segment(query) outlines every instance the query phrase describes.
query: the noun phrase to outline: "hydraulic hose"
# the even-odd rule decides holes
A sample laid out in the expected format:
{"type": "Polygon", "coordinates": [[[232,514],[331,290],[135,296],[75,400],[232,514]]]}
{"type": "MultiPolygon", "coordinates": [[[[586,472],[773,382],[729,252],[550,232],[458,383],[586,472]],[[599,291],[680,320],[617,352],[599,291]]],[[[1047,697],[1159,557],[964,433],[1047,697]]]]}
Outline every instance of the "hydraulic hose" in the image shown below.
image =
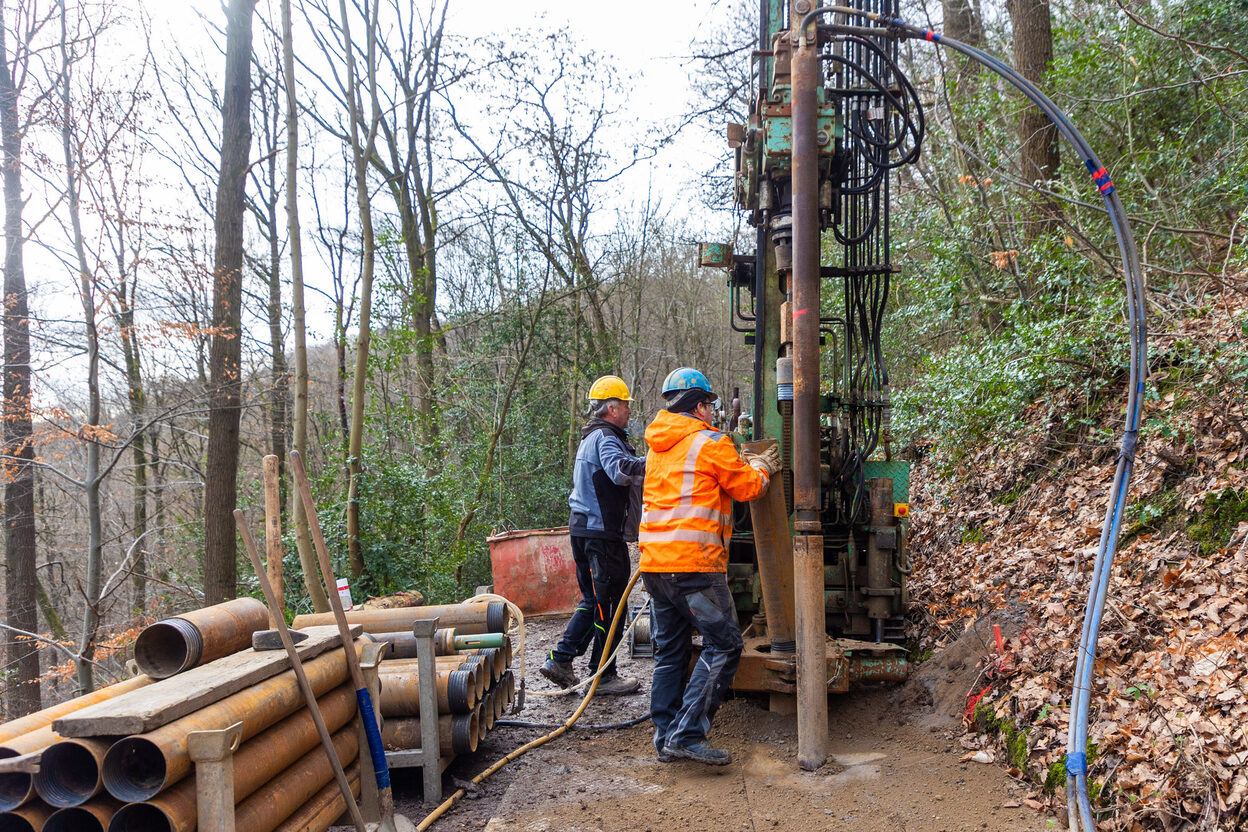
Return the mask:
{"type": "MultiPolygon", "coordinates": [[[[601,678],[601,673],[614,654],[609,655],[604,651],[591,685],[583,700],[568,720],[554,730],[514,750],[483,771],[472,779],[472,784],[479,784],[493,774],[524,754],[566,733],[581,717],[595,693],[601,678]]],[[[419,832],[426,830],[453,806],[455,802],[464,796],[467,790],[460,788],[424,818],[416,827],[419,832]]],[[[641,572],[639,568],[632,575],[622,595],[609,629],[607,637],[608,643],[618,628],[623,612],[627,606],[625,602],[640,576],[641,572]]]]}
{"type": "MultiPolygon", "coordinates": [[[[629,728],[643,723],[651,719],[651,712],[642,715],[632,719],[620,722],[601,724],[579,724],[573,727],[579,730],[615,730],[629,728]]],[[[536,722],[521,720],[500,719],[495,722],[495,726],[530,728],[556,728],[564,723],[558,723],[536,722]]]]}
{"type": "MultiPolygon", "coordinates": [[[[1086,756],[1091,688],[1093,680],[1095,651],[1133,467],[1142,407],[1147,364],[1146,291],[1137,251],[1126,213],[1109,174],[1069,118],[1037,87],[1000,59],[969,45],[896,18],[843,6],[825,6],[812,11],[803,18],[798,32],[804,46],[808,23],[821,14],[834,13],[867,19],[883,27],[873,32],[877,36],[926,40],[958,51],[1002,76],[1046,114],[1084,162],[1104,200],[1122,257],[1127,306],[1130,350],[1128,395],[1123,436],[1101,535],[1094,558],[1091,584],[1085,612],[1073,685],[1066,760],[1069,827],[1072,832],[1094,832],[1096,826],[1088,793],[1086,756]]],[[[856,26],[848,31],[856,36],[864,33],[856,26]]]]}

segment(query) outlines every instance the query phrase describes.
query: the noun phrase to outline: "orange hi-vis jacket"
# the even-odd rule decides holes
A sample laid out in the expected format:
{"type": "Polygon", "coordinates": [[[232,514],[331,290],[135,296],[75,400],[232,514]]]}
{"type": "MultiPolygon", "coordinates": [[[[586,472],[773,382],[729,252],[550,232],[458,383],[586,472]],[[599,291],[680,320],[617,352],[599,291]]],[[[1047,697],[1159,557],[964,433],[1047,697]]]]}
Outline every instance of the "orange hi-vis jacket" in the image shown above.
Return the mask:
{"type": "Polygon", "coordinates": [[[639,537],[641,572],[725,572],[728,560],[727,542],[732,535],[731,500],[748,501],[760,497],[768,488],[768,477],[742,460],[731,438],[692,415],[660,411],[644,434],[650,449],[647,459],[639,537]]]}

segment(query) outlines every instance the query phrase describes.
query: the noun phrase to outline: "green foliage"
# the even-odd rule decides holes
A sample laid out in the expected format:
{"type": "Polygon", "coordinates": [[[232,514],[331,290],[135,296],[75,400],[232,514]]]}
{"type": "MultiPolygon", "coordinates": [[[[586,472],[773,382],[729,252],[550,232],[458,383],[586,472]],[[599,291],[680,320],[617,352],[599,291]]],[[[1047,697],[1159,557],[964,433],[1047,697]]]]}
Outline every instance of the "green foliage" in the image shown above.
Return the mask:
{"type": "Polygon", "coordinates": [[[982,527],[976,526],[968,526],[963,531],[961,541],[964,544],[978,544],[986,542],[987,536],[982,527]]]}
{"type": "Polygon", "coordinates": [[[1217,494],[1212,494],[1206,497],[1201,511],[1195,515],[1194,522],[1188,527],[1188,536],[1199,544],[1203,554],[1210,555],[1226,546],[1231,536],[1239,523],[1248,521],[1248,489],[1241,490],[1229,489],[1217,494]]]}
{"type": "Polygon", "coordinates": [[[1066,784],[1067,774],[1064,757],[1062,757],[1050,764],[1046,772],[1043,787],[1044,794],[1053,795],[1057,793],[1059,789],[1064,789],[1066,784]]]}
{"type": "MultiPolygon", "coordinates": [[[[894,261],[902,265],[903,279],[895,286],[886,334],[895,405],[894,431],[907,441],[936,442],[937,462],[955,463],[968,449],[1016,428],[1023,410],[1055,389],[1087,388],[1089,401],[1118,387],[1126,368],[1127,350],[1118,246],[1079,158],[1063,142],[1059,175],[1050,184],[1063,219],[1046,234],[1030,234],[1045,199],[1016,183],[1016,111],[1026,102],[992,73],[974,69],[946,75],[948,96],[930,109],[923,170],[902,172],[926,198],[898,199],[894,215],[894,261]]],[[[1205,229],[1223,236],[1248,208],[1248,145],[1242,108],[1229,104],[1248,95],[1248,77],[1237,71],[1238,56],[1216,48],[1188,49],[1130,20],[1116,5],[1079,2],[1053,7],[1054,59],[1043,87],[1066,111],[1110,171],[1129,213],[1153,223],[1147,237],[1150,293],[1182,304],[1201,303],[1200,288],[1188,274],[1234,266],[1245,257],[1241,240],[1229,251],[1210,249],[1207,239],[1175,229],[1205,229]]],[[[1139,7],[1136,13],[1160,31],[1242,51],[1248,43],[1243,0],[1164,1],[1139,7]]],[[[1194,352],[1177,343],[1171,350],[1185,389],[1248,384],[1248,359],[1238,345],[1234,356],[1194,352]]],[[[1007,32],[989,28],[987,51],[1009,56],[1007,32]]],[[[1067,427],[1099,429],[1087,414],[1071,416],[1067,427]]],[[[1160,424],[1153,427],[1183,435],[1184,424],[1160,424]]],[[[923,63],[910,71],[921,77],[931,66],[923,63]]],[[[1105,440],[1112,431],[1102,428],[1094,438],[1105,440]]]]}

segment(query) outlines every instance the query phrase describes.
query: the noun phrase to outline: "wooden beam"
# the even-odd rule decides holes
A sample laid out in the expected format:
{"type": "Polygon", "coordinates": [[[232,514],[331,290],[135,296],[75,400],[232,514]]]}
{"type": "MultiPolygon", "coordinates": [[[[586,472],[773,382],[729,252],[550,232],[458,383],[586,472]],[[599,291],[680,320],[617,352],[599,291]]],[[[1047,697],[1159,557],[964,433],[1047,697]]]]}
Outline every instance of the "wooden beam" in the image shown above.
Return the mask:
{"type": "MultiPolygon", "coordinates": [[[[289,659],[283,650],[276,651],[247,649],[60,718],[52,724],[56,732],[67,737],[117,736],[146,733],[266,679],[290,669],[289,659]]],[[[306,628],[308,638],[295,646],[298,654],[303,662],[342,645],[336,625],[306,628]]],[[[352,638],[358,636],[362,630],[358,625],[351,628],[352,638]]]]}

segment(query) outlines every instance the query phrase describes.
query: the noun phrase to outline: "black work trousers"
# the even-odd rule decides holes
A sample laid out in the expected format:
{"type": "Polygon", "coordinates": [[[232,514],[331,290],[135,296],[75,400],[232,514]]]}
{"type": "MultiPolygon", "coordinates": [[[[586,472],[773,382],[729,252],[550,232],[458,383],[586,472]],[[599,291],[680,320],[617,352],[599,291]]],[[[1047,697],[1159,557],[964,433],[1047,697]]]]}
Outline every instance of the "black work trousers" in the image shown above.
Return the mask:
{"type": "MultiPolygon", "coordinates": [[[[595,672],[604,653],[611,653],[614,642],[609,646],[605,638],[628,580],[630,564],[628,549],[626,542],[571,536],[571,542],[578,583],[582,597],[557,646],[550,653],[550,658],[559,662],[570,662],[575,658],[584,654],[592,641],[593,647],[590,656],[589,673],[595,672]]],[[[609,678],[617,673],[613,660],[604,671],[603,678],[609,678]]]]}

